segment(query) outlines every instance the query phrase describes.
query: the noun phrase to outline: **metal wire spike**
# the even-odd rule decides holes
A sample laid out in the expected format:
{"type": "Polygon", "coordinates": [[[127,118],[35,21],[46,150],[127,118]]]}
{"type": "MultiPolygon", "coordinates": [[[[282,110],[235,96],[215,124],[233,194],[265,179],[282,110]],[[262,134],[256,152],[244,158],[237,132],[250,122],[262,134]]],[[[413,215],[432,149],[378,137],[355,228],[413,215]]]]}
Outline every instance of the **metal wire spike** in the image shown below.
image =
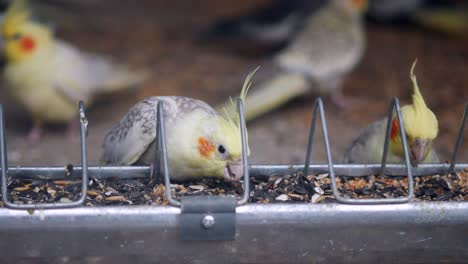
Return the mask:
{"type": "Polygon", "coordinates": [[[8,168],[7,163],[7,156],[6,139],[4,123],[4,118],[3,105],[0,104],[0,160],[0,164],[2,172],[1,173],[2,181],[1,179],[2,189],[2,198],[5,199],[3,194],[7,192],[7,185],[8,187],[7,180],[7,172],[8,168]]]}
{"type": "Polygon", "coordinates": [[[244,108],[242,99],[238,98],[237,102],[237,106],[240,120],[240,126],[242,149],[242,154],[243,170],[244,176],[243,174],[244,186],[244,192],[241,200],[239,200],[237,204],[240,205],[246,204],[248,201],[250,191],[249,188],[250,183],[248,163],[247,149],[248,147],[246,132],[246,128],[244,108]]]}
{"type": "Polygon", "coordinates": [[[321,98],[317,98],[314,103],[314,107],[309,134],[307,146],[306,156],[304,168],[303,173],[307,177],[309,168],[312,151],[313,138],[315,134],[315,130],[317,119],[317,114],[319,113],[321,122],[324,145],[326,151],[327,161],[330,177],[334,178],[333,164],[332,160],[327,128],[325,115],[324,111],[323,102],[321,98]]]}
{"type": "MultiPolygon", "coordinates": [[[[163,110],[163,102],[158,102],[157,120],[156,124],[157,128],[157,146],[158,144],[157,154],[159,151],[160,157],[155,158],[155,163],[162,165],[163,175],[165,183],[166,197],[170,205],[181,207],[181,202],[173,198],[172,197],[172,193],[170,187],[170,181],[168,165],[167,150],[166,145],[165,130],[163,110]]],[[[243,178],[244,180],[243,186],[244,188],[244,192],[241,199],[237,201],[237,206],[243,205],[247,203],[249,198],[249,188],[250,184],[249,179],[249,175],[247,149],[247,136],[244,112],[243,101],[239,98],[237,101],[237,107],[239,115],[242,147],[243,178]]],[[[160,168],[162,166],[157,166],[160,168]]]]}
{"type": "MultiPolygon", "coordinates": [[[[385,141],[381,164],[343,164],[333,165],[332,161],[324,108],[322,100],[318,98],[314,103],[314,107],[307,146],[305,165],[254,165],[249,168],[247,153],[247,133],[244,112],[243,101],[238,98],[237,105],[239,115],[242,146],[242,160],[244,168],[244,192],[241,198],[237,201],[237,206],[247,203],[249,196],[249,175],[289,174],[301,171],[307,175],[310,171],[317,173],[329,173],[332,184],[332,191],[338,202],[350,204],[379,204],[402,203],[409,202],[414,195],[413,176],[418,176],[447,173],[447,171],[454,172],[461,169],[468,168],[468,164],[456,164],[458,154],[462,144],[465,127],[468,116],[468,105],[466,105],[452,156],[451,164],[422,164],[416,168],[411,168],[409,154],[401,111],[398,99],[393,97],[389,110],[385,141]],[[340,175],[351,176],[363,176],[387,172],[389,175],[408,176],[408,195],[404,197],[384,199],[351,199],[341,196],[338,190],[334,172],[340,175]],[[391,127],[395,114],[400,127],[400,134],[405,157],[405,164],[386,164],[388,153],[391,127]],[[324,144],[327,157],[327,164],[310,165],[312,150],[313,139],[319,113],[320,115],[324,144]]],[[[118,166],[88,167],[87,160],[87,150],[86,137],[88,122],[85,113],[84,104],[81,100],[79,107],[79,111],[81,139],[81,151],[82,167],[76,166],[69,177],[82,180],[81,196],[78,201],[67,203],[34,204],[20,205],[11,203],[8,199],[8,183],[15,179],[32,179],[36,178],[47,179],[61,179],[64,174],[64,167],[8,167],[6,134],[3,108],[0,103],[0,151],[1,189],[2,197],[5,207],[16,209],[46,209],[76,207],[81,206],[86,197],[88,178],[88,173],[98,178],[118,177],[123,178],[147,178],[153,171],[153,175],[160,174],[166,186],[165,194],[170,204],[174,206],[180,206],[181,202],[172,198],[171,193],[163,110],[163,102],[158,103],[156,128],[157,130],[156,155],[153,166],[118,166]]]]}
{"type": "Polygon", "coordinates": [[[405,163],[408,169],[408,175],[412,174],[411,173],[411,169],[409,155],[408,147],[406,138],[406,134],[402,117],[401,110],[398,98],[394,97],[392,100],[388,114],[386,133],[382,158],[381,167],[381,174],[383,174],[385,169],[387,160],[390,137],[390,135],[395,111],[397,114],[397,119],[399,126],[400,135],[402,140],[402,145],[405,158],[405,163]]]}
{"type": "Polygon", "coordinates": [[[80,101],[79,104],[80,123],[82,123],[85,127],[86,129],[88,125],[88,121],[86,117],[84,106],[84,102],[82,101],[80,101]]]}
{"type": "Polygon", "coordinates": [[[454,149],[449,170],[450,173],[455,173],[455,166],[459,150],[463,142],[463,139],[466,121],[468,116],[468,103],[465,107],[464,113],[461,122],[458,134],[454,148],[454,149]]]}
{"type": "Polygon", "coordinates": [[[157,155],[159,160],[156,160],[159,166],[157,167],[162,168],[163,172],[164,179],[165,185],[165,191],[166,199],[168,200],[169,204],[175,206],[180,207],[181,204],[180,201],[174,199],[172,196],[170,185],[169,167],[168,163],[167,152],[166,138],[165,131],[165,127],[163,107],[163,102],[159,100],[157,107],[157,120],[156,124],[157,128],[157,138],[158,152],[160,152],[160,155],[157,155]]]}
{"type": "Polygon", "coordinates": [[[402,145],[405,157],[405,162],[406,174],[408,178],[408,195],[404,197],[395,198],[377,199],[354,199],[346,198],[340,195],[338,191],[336,182],[333,176],[332,179],[332,185],[333,193],[337,200],[339,202],[351,204],[385,204],[404,203],[408,202],[412,199],[414,195],[413,176],[412,174],[406,137],[399,100],[395,97],[393,98],[389,109],[386,133],[383,153],[381,165],[380,174],[384,174],[383,173],[385,169],[388,151],[390,136],[391,127],[395,113],[399,123],[400,131],[400,135],[402,139],[402,145]]]}
{"type": "Polygon", "coordinates": [[[12,209],[48,209],[69,208],[81,206],[85,202],[88,183],[87,149],[86,137],[88,121],[87,121],[84,108],[84,104],[81,100],[79,103],[80,124],[81,146],[82,173],[81,182],[82,182],[80,198],[76,201],[65,203],[55,203],[33,204],[15,204],[8,200],[8,187],[7,182],[8,172],[7,174],[8,166],[6,150],[5,131],[4,123],[3,110],[0,104],[0,141],[1,157],[2,179],[1,178],[2,186],[1,190],[2,192],[2,199],[5,206],[12,209]]]}

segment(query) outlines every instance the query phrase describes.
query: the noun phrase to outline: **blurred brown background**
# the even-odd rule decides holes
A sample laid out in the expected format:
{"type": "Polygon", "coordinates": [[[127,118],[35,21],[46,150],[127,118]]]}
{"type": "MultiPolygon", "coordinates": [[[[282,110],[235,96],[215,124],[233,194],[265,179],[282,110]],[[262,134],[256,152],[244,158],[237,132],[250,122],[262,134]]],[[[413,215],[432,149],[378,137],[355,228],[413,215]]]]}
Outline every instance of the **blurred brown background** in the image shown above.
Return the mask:
{"type": "MultiPolygon", "coordinates": [[[[213,105],[220,103],[229,96],[238,94],[246,75],[258,65],[268,65],[269,53],[244,43],[241,49],[222,41],[200,41],[200,32],[220,18],[239,15],[269,4],[268,0],[253,0],[143,1],[104,0],[97,3],[82,1],[82,8],[63,14],[67,21],[56,25],[57,35],[83,49],[111,55],[119,61],[138,67],[151,69],[152,76],[140,89],[103,98],[87,111],[89,122],[88,144],[90,164],[96,164],[101,152],[101,142],[105,134],[134,103],[148,96],[167,95],[181,95],[202,99],[213,105]]],[[[370,123],[386,115],[391,98],[396,95],[404,105],[409,102],[412,87],[408,76],[411,63],[417,57],[419,62],[416,70],[421,90],[429,107],[434,111],[439,120],[439,134],[435,147],[443,160],[448,160],[454,145],[464,106],[468,101],[468,37],[456,37],[422,28],[417,25],[367,22],[367,48],[363,60],[346,80],[343,93],[363,98],[362,105],[349,111],[340,111],[326,99],[325,106],[333,158],[338,161],[347,147],[360,131],[370,123]]],[[[305,147],[311,116],[312,105],[316,95],[310,94],[248,124],[251,153],[251,163],[303,163],[305,147]]],[[[61,165],[80,162],[79,143],[78,137],[72,140],[65,136],[63,127],[48,127],[41,143],[35,146],[28,145],[25,138],[31,125],[29,118],[10,102],[4,93],[4,88],[0,86],[0,102],[5,105],[9,161],[13,165],[61,165]]],[[[316,135],[313,159],[323,160],[321,133],[316,135]]],[[[468,162],[468,142],[461,150],[459,161],[468,162]]]]}

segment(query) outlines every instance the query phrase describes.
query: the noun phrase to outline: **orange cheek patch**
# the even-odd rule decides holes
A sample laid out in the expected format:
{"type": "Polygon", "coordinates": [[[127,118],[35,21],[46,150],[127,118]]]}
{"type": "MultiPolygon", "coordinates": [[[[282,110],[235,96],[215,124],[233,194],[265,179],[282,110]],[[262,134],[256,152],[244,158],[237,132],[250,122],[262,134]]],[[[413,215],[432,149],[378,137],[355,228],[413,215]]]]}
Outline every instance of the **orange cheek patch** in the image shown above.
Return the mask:
{"type": "Polygon", "coordinates": [[[397,119],[395,118],[393,118],[391,130],[391,134],[390,137],[393,142],[396,138],[398,134],[399,130],[399,124],[397,119]]]}
{"type": "Polygon", "coordinates": [[[202,137],[199,137],[198,140],[198,148],[199,152],[202,156],[207,157],[211,155],[215,150],[215,145],[211,143],[206,139],[202,137]]]}
{"type": "Polygon", "coordinates": [[[30,51],[34,49],[36,45],[35,41],[31,38],[29,37],[25,37],[21,39],[21,48],[25,51],[30,51]]]}
{"type": "Polygon", "coordinates": [[[352,0],[352,2],[354,6],[355,7],[359,9],[363,8],[364,4],[365,6],[366,1],[364,0],[352,0]]]}

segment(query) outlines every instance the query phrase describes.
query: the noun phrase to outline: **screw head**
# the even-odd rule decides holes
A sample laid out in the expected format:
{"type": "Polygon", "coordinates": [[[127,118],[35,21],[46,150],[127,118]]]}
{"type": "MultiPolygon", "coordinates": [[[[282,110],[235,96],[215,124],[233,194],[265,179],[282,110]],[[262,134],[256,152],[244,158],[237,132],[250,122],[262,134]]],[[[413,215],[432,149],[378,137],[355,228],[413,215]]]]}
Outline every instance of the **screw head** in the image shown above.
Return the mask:
{"type": "Polygon", "coordinates": [[[211,215],[207,215],[203,217],[201,221],[202,226],[206,229],[208,229],[212,228],[215,224],[215,218],[211,215]]]}

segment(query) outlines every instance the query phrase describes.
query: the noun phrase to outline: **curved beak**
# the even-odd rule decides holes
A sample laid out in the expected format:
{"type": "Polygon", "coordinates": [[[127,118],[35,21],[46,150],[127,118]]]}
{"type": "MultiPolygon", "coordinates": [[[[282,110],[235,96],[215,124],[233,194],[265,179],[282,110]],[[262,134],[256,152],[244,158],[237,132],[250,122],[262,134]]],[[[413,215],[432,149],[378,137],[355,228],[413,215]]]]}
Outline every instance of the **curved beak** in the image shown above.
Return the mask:
{"type": "Polygon", "coordinates": [[[411,159],[415,165],[416,165],[420,163],[424,160],[426,156],[426,152],[430,141],[428,140],[417,139],[411,144],[410,149],[410,153],[411,159]]]}
{"type": "Polygon", "coordinates": [[[229,162],[227,163],[225,168],[224,169],[224,179],[228,181],[234,181],[241,180],[239,179],[243,176],[243,172],[244,168],[241,160],[234,162],[229,162]]]}

